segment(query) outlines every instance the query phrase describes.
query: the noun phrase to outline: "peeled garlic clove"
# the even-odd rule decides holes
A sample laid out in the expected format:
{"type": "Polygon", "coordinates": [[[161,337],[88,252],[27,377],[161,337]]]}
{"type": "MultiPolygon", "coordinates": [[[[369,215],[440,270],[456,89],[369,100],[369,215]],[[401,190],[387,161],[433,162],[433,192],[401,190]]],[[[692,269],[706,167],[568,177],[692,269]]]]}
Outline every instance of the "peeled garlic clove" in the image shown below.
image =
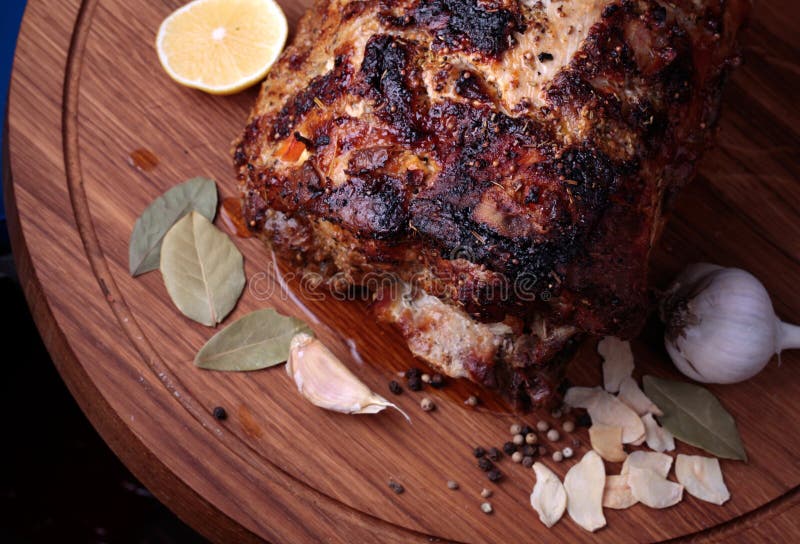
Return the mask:
{"type": "Polygon", "coordinates": [[[588,402],[586,408],[593,423],[620,427],[623,429],[622,440],[624,444],[636,443],[645,438],[645,429],[640,417],[630,408],[614,396],[603,390],[598,390],[588,402]]]}
{"type": "Polygon", "coordinates": [[[682,484],[689,494],[701,500],[721,505],[730,499],[730,494],[725,484],[718,459],[709,457],[678,454],[675,464],[675,471],[678,482],[682,484]]]}
{"type": "Polygon", "coordinates": [[[630,343],[611,336],[606,336],[598,343],[597,350],[604,360],[602,367],[603,371],[603,380],[605,390],[611,393],[617,393],[620,388],[620,384],[624,378],[631,376],[634,368],[634,360],[630,345],[630,343]]]}
{"type": "Polygon", "coordinates": [[[622,428],[620,427],[598,424],[593,424],[589,431],[589,435],[592,448],[595,451],[605,460],[611,462],[621,462],[625,460],[627,455],[623,448],[622,441],[622,428]]]}
{"type": "Polygon", "coordinates": [[[651,413],[660,417],[663,413],[644,393],[633,378],[629,376],[622,380],[619,390],[618,399],[636,412],[640,416],[651,413]]]}
{"type": "Polygon", "coordinates": [[[606,520],[603,514],[602,507],[603,492],[605,485],[605,471],[602,459],[595,451],[588,451],[583,458],[567,472],[564,482],[564,486],[567,496],[567,510],[571,518],[579,525],[588,531],[592,532],[606,525],[606,520]]]}
{"type": "Polygon", "coordinates": [[[602,506],[605,508],[618,509],[625,509],[636,504],[636,500],[633,496],[632,492],[628,483],[627,475],[610,475],[606,477],[606,481],[604,489],[602,506]]]}
{"type": "Polygon", "coordinates": [[[631,467],[647,469],[653,470],[657,474],[665,479],[669,473],[673,460],[672,456],[662,453],[642,451],[638,450],[630,453],[624,463],[621,470],[621,475],[627,475],[631,467]]]}
{"type": "Polygon", "coordinates": [[[558,476],[543,464],[539,462],[533,464],[533,469],[536,475],[536,482],[530,496],[530,501],[533,508],[539,515],[539,519],[545,526],[549,528],[556,524],[562,517],[567,505],[567,497],[565,489],[558,476]]]}
{"type": "Polygon", "coordinates": [[[670,507],[678,503],[682,498],[683,486],[679,484],[666,479],[652,470],[644,468],[630,467],[627,477],[633,498],[649,507],[658,509],[670,507]]]}
{"type": "Polygon", "coordinates": [[[316,338],[306,333],[299,333],[292,338],[286,368],[288,374],[294,380],[299,392],[308,400],[318,407],[347,414],[370,414],[379,412],[388,407],[396,409],[410,421],[407,415],[395,405],[379,395],[374,393],[353,374],[347,368],[329,349],[316,338]]]}
{"type": "Polygon", "coordinates": [[[676,448],[673,435],[666,429],[662,427],[657,423],[652,414],[649,413],[641,418],[644,424],[646,432],[646,441],[649,448],[657,452],[672,451],[676,448]]]}

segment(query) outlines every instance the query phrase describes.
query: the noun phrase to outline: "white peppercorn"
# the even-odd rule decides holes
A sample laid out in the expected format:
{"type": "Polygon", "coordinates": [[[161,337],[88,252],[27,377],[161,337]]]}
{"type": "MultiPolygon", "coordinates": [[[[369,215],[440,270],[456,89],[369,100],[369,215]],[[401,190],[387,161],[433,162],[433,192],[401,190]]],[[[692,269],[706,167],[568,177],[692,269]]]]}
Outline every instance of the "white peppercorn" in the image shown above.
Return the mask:
{"type": "Polygon", "coordinates": [[[546,421],[542,420],[538,422],[537,422],[536,426],[538,431],[542,432],[546,432],[549,428],[549,424],[546,421]]]}
{"type": "Polygon", "coordinates": [[[559,408],[552,410],[551,415],[552,417],[557,419],[562,417],[562,413],[561,409],[557,409],[559,408]]]}
{"type": "Polygon", "coordinates": [[[486,498],[487,498],[491,497],[493,493],[492,492],[490,489],[484,488],[483,488],[481,492],[481,497],[486,498]]]}
{"type": "Polygon", "coordinates": [[[538,442],[538,437],[535,433],[530,433],[525,436],[525,443],[530,445],[535,444],[538,442]]]}
{"type": "Polygon", "coordinates": [[[481,504],[481,510],[486,514],[491,514],[493,511],[492,505],[488,502],[485,502],[481,504]]]}
{"type": "Polygon", "coordinates": [[[476,396],[472,395],[466,399],[465,404],[469,406],[473,407],[477,406],[478,402],[478,398],[476,396]]]}
{"type": "Polygon", "coordinates": [[[563,457],[567,459],[572,457],[574,453],[572,448],[570,447],[565,447],[562,451],[563,457]]]}
{"type": "Polygon", "coordinates": [[[512,441],[515,445],[519,445],[518,446],[523,444],[525,440],[522,434],[515,434],[512,439],[512,441]]]}
{"type": "Polygon", "coordinates": [[[552,442],[556,442],[560,439],[560,435],[558,431],[555,429],[550,429],[547,433],[547,439],[552,442]]]}
{"type": "Polygon", "coordinates": [[[513,453],[511,457],[512,461],[516,463],[520,463],[524,457],[522,452],[517,451],[513,453]]]}
{"type": "Polygon", "coordinates": [[[447,487],[452,490],[456,490],[459,488],[459,484],[456,482],[452,480],[449,480],[447,483],[447,487]]]}
{"type": "Polygon", "coordinates": [[[552,455],[552,460],[555,462],[560,462],[562,461],[564,457],[562,452],[560,451],[555,451],[552,455]]]}
{"type": "Polygon", "coordinates": [[[565,432],[570,433],[574,431],[575,429],[575,424],[572,420],[568,420],[563,423],[562,428],[565,432]]]}
{"type": "Polygon", "coordinates": [[[511,435],[515,435],[520,434],[521,430],[521,426],[518,424],[512,424],[510,427],[510,433],[511,435]]]}
{"type": "Polygon", "coordinates": [[[420,405],[423,411],[429,412],[435,409],[435,405],[432,400],[426,397],[421,400],[420,405]]]}
{"type": "Polygon", "coordinates": [[[425,373],[423,373],[420,377],[420,378],[424,383],[429,384],[431,381],[431,377],[429,374],[425,373]]]}

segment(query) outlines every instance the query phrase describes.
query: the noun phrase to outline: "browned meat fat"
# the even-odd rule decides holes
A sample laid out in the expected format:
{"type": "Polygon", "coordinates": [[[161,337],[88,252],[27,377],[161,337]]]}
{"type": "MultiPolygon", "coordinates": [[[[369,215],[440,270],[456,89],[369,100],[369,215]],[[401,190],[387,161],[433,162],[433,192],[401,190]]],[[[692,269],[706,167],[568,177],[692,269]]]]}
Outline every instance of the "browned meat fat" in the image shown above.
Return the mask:
{"type": "Polygon", "coordinates": [[[383,0],[349,1],[319,0],[300,22],[297,34],[267,78],[234,155],[247,221],[293,261],[337,284],[364,285],[376,274],[392,274],[398,282],[375,293],[377,315],[400,328],[414,354],[451,376],[465,377],[501,391],[526,406],[553,403],[571,347],[581,335],[613,334],[629,338],[639,330],[647,313],[647,260],[664,222],[664,210],[677,190],[690,179],[716,125],[722,84],[737,55],[735,38],[749,8],[749,0],[540,0],[383,0]]]}

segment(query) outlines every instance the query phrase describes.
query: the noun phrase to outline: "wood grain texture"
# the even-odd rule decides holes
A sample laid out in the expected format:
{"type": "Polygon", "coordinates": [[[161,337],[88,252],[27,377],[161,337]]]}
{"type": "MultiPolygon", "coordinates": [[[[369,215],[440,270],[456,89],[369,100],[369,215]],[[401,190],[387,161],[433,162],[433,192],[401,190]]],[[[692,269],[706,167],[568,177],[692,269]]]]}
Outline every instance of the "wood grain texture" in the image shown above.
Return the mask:
{"type": "MultiPolygon", "coordinates": [[[[338,542],[426,542],[429,536],[466,543],[509,540],[629,542],[695,538],[717,543],[738,534],[757,540],[799,538],[800,437],[800,356],[791,352],[747,384],[711,388],[737,419],[751,463],[721,462],[733,499],[722,508],[687,497],[678,507],[656,512],[639,505],[623,512],[607,511],[608,527],[591,536],[566,519],[548,532],[527,504],[534,473],[507,460],[499,463],[507,478],[494,485],[475,466],[472,445],[502,445],[514,416],[485,409],[467,410],[461,401],[472,389],[465,385],[427,392],[439,408],[427,415],[417,407],[422,395],[407,392],[396,400],[414,418],[411,426],[397,413],[351,417],[320,411],[299,397],[281,367],[248,374],[214,373],[193,368],[192,357],[214,331],[183,318],[172,306],[157,271],[135,279],[127,274],[127,242],[135,219],[151,200],[176,183],[200,174],[216,178],[223,198],[235,194],[228,149],[244,123],[256,90],[231,97],[214,97],[176,86],[161,71],[152,45],[159,22],[182,2],[130,3],[119,0],[67,0],[56,4],[30,0],[23,23],[10,96],[9,123],[10,172],[9,201],[15,257],[36,322],[67,385],[109,444],[155,494],[189,523],[215,541],[338,542]],[[144,147],[159,157],[156,168],[141,171],[128,161],[130,152],[144,147]],[[479,510],[481,487],[493,488],[494,515],[486,516],[479,510]],[[226,422],[214,421],[209,412],[220,404],[231,414],[226,422]],[[407,491],[398,497],[386,486],[390,477],[402,483],[407,491]],[[446,488],[448,478],[461,483],[458,492],[446,488]]],[[[718,148],[707,155],[700,178],[685,190],[654,259],[653,282],[662,286],[688,262],[700,259],[747,268],[766,282],[781,318],[800,322],[800,216],[799,114],[793,101],[800,81],[795,2],[760,2],[745,40],[745,62],[729,86],[718,148]]],[[[364,303],[302,298],[304,306],[280,288],[271,259],[256,239],[236,239],[245,257],[249,287],[229,321],[266,305],[302,317],[316,316],[316,333],[375,390],[383,394],[394,373],[415,363],[396,332],[372,320],[364,303]]],[[[634,345],[638,372],[677,378],[662,347],[659,327],[653,321],[634,345]]],[[[600,369],[593,343],[585,344],[569,369],[576,384],[599,384],[600,369]]],[[[282,3],[294,21],[304,2],[282,3]]],[[[551,466],[562,476],[574,461],[551,466]]],[[[552,419],[546,414],[531,414],[523,420],[552,419]]],[[[296,281],[289,280],[290,291],[304,291],[296,281]]],[[[587,444],[585,431],[575,435],[587,444]]]]}

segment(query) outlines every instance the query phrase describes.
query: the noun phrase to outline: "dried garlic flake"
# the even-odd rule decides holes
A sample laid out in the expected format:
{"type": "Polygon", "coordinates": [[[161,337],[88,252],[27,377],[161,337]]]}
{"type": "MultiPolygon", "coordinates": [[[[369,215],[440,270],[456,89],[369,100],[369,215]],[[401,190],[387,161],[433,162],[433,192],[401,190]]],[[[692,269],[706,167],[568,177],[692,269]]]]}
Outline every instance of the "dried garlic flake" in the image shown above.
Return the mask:
{"type": "Polygon", "coordinates": [[[603,371],[603,380],[605,390],[611,393],[617,393],[620,389],[620,385],[623,379],[631,376],[634,368],[634,360],[630,345],[630,343],[611,336],[606,336],[598,343],[597,350],[604,360],[602,367],[603,371]]]}
{"type": "Polygon", "coordinates": [[[589,435],[592,448],[595,451],[605,460],[611,462],[622,462],[626,459],[627,455],[623,448],[622,441],[622,427],[599,424],[594,424],[589,430],[589,435]]]}
{"type": "Polygon", "coordinates": [[[672,456],[662,453],[642,451],[638,450],[630,453],[623,465],[621,471],[621,475],[626,475],[631,467],[649,469],[655,472],[663,478],[666,478],[669,473],[673,460],[672,456]]]}
{"type": "Polygon", "coordinates": [[[602,504],[604,508],[619,509],[625,509],[636,504],[636,500],[633,496],[631,489],[628,483],[627,475],[607,475],[603,496],[603,502],[602,504]]]}
{"type": "Polygon", "coordinates": [[[629,376],[621,381],[618,397],[622,402],[634,410],[638,415],[643,416],[649,412],[660,417],[663,413],[644,393],[633,378],[629,376]]]}
{"type": "Polygon", "coordinates": [[[602,388],[598,387],[588,388],[590,387],[571,387],[566,392],[564,399],[564,403],[575,408],[582,408],[586,409],[594,399],[598,392],[602,392],[602,388]]]}
{"type": "Polygon", "coordinates": [[[673,451],[675,448],[675,443],[673,435],[666,429],[662,427],[657,423],[652,414],[649,413],[641,418],[644,424],[646,432],[646,442],[648,447],[656,452],[673,451]]]}
{"type": "Polygon", "coordinates": [[[542,463],[538,462],[533,464],[533,469],[536,475],[536,482],[530,496],[530,501],[533,508],[539,515],[539,519],[545,526],[549,528],[556,524],[562,517],[567,505],[567,497],[565,489],[558,476],[542,463]]]}
{"type": "Polygon", "coordinates": [[[602,459],[595,451],[588,451],[583,458],[567,472],[564,482],[564,486],[567,496],[567,510],[571,518],[579,525],[588,531],[592,532],[607,525],[602,510],[602,502],[605,483],[605,471],[602,459]]]}
{"type": "Polygon", "coordinates": [[[666,479],[651,469],[633,467],[629,467],[629,472],[627,476],[629,486],[632,494],[635,499],[649,507],[658,509],[670,507],[678,503],[682,498],[683,486],[679,484],[666,479]]]}
{"type": "Polygon", "coordinates": [[[639,442],[645,438],[645,429],[640,417],[635,412],[612,395],[604,391],[599,391],[590,402],[587,410],[594,424],[602,424],[622,427],[622,442],[626,444],[639,442]]]}
{"type": "Polygon", "coordinates": [[[725,484],[718,459],[709,457],[678,454],[675,464],[675,471],[678,482],[682,484],[689,494],[701,500],[720,505],[724,504],[730,498],[730,494],[725,484]]]}

